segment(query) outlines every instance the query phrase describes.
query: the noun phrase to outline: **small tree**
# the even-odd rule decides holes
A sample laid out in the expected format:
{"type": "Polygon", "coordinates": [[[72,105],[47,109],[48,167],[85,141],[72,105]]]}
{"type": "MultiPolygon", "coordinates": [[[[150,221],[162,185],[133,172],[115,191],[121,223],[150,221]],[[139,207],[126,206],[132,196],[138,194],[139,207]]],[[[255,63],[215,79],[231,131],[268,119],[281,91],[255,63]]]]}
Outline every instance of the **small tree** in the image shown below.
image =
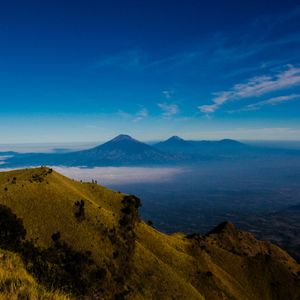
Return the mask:
{"type": "Polygon", "coordinates": [[[13,249],[19,246],[20,246],[21,242],[25,237],[26,235],[26,231],[23,225],[23,221],[14,214],[9,207],[0,204],[0,247],[2,248],[9,249],[13,249]]]}
{"type": "Polygon", "coordinates": [[[81,201],[76,201],[75,204],[76,211],[75,212],[75,216],[78,221],[81,221],[85,219],[85,204],[84,200],[79,200],[81,201]]]}

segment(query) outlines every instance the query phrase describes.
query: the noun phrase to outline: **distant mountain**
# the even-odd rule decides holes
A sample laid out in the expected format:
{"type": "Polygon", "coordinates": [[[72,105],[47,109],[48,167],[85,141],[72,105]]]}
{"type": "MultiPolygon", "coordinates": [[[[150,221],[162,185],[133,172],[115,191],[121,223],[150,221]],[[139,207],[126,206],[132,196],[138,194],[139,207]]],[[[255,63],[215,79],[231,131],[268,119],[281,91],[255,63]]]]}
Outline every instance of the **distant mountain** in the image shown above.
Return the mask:
{"type": "Polygon", "coordinates": [[[287,155],[298,157],[300,154],[300,150],[274,149],[250,146],[246,144],[230,139],[225,139],[217,141],[199,141],[185,140],[177,136],[174,136],[165,141],[153,145],[149,145],[132,138],[128,135],[122,134],[103,144],[91,149],[69,152],[59,151],[55,153],[30,153],[22,154],[11,152],[5,152],[0,163],[0,167],[19,167],[49,165],[80,166],[84,167],[109,166],[154,166],[177,165],[188,165],[206,161],[255,159],[269,159],[284,160],[287,155]]]}
{"type": "Polygon", "coordinates": [[[189,149],[192,149],[193,147],[192,143],[189,141],[187,141],[177,136],[173,136],[168,139],[164,141],[158,143],[154,145],[154,147],[163,151],[172,152],[180,152],[185,151],[189,149]]]}
{"type": "Polygon", "coordinates": [[[0,152],[0,156],[7,156],[16,155],[17,153],[18,152],[10,151],[3,151],[5,152],[0,152]]]}
{"type": "Polygon", "coordinates": [[[5,166],[16,167],[48,165],[82,166],[90,167],[99,166],[107,166],[154,165],[164,165],[173,163],[177,161],[176,157],[172,154],[165,153],[158,149],[134,139],[128,135],[124,135],[122,134],[107,142],[101,145],[91,149],[73,152],[63,153],[41,153],[19,154],[6,160],[5,166]]]}
{"type": "Polygon", "coordinates": [[[139,155],[143,154],[149,156],[154,155],[158,153],[158,151],[152,147],[146,144],[135,139],[128,135],[121,134],[109,141],[101,145],[89,150],[81,151],[81,153],[88,153],[94,155],[103,155],[107,158],[111,157],[115,158],[116,154],[133,156],[131,155],[139,155]]]}
{"type": "Polygon", "coordinates": [[[177,136],[174,136],[164,141],[156,144],[153,146],[163,151],[171,153],[178,153],[195,154],[205,156],[209,155],[232,154],[245,149],[248,148],[247,145],[237,141],[229,139],[225,139],[218,141],[212,141],[200,140],[202,141],[185,140],[177,136]]]}
{"type": "Polygon", "coordinates": [[[173,161],[176,159],[173,156],[163,152],[147,144],[141,142],[127,135],[122,134],[107,142],[103,144],[92,149],[77,152],[76,155],[87,165],[94,163],[100,163],[116,165],[124,165],[145,164],[143,165],[152,164],[160,164],[173,161]]]}

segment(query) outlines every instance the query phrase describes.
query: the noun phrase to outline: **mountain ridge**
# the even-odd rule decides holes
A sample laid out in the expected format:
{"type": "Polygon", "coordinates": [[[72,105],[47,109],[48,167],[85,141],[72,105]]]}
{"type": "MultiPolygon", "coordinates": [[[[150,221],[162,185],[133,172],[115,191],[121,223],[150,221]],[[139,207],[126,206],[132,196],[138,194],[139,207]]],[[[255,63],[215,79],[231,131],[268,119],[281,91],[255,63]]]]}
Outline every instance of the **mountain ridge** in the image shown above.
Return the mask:
{"type": "Polygon", "coordinates": [[[199,141],[185,140],[177,136],[173,136],[166,140],[155,144],[150,145],[137,140],[126,134],[122,134],[98,146],[88,149],[77,151],[72,151],[52,153],[12,153],[1,159],[0,168],[14,168],[38,166],[44,165],[61,166],[93,167],[108,166],[163,166],[186,165],[192,165],[206,161],[234,160],[247,159],[264,159],[268,156],[272,156],[275,160],[283,155],[297,156],[300,152],[295,150],[264,149],[259,147],[253,147],[235,140],[227,139],[216,141],[209,141],[205,140],[199,141]]]}
{"type": "MultiPolygon", "coordinates": [[[[181,233],[166,235],[149,226],[139,218],[138,211],[140,203],[138,198],[109,190],[97,184],[72,180],[48,168],[42,167],[0,173],[0,204],[8,207],[23,223],[26,230],[26,240],[33,243],[32,247],[47,261],[47,254],[56,249],[63,254],[68,251],[80,256],[90,254],[90,264],[82,265],[83,270],[77,268],[78,275],[76,280],[85,280],[86,275],[91,274],[95,268],[102,270],[94,280],[90,288],[83,291],[93,300],[96,294],[102,299],[168,299],[243,299],[247,300],[276,299],[297,299],[300,295],[299,265],[285,252],[271,243],[256,240],[252,234],[239,231],[233,224],[225,223],[218,229],[211,232],[204,236],[199,235],[187,236],[181,233]]],[[[66,272],[57,261],[56,268],[62,268],[58,273],[51,271],[51,277],[60,276],[66,272]]],[[[40,265],[40,260],[35,260],[26,267],[38,264],[40,270],[44,265],[40,265]]],[[[40,274],[29,268],[36,279],[40,274]]],[[[72,278],[67,272],[69,283],[72,278]]]]}
{"type": "Polygon", "coordinates": [[[247,147],[246,145],[242,143],[235,140],[230,139],[212,140],[186,140],[181,138],[177,136],[173,136],[164,141],[156,143],[154,146],[160,150],[172,153],[179,153],[192,154],[195,156],[196,154],[201,155],[207,155],[212,153],[215,155],[219,155],[223,153],[228,153],[228,151],[232,151],[241,150],[247,147]]]}
{"type": "Polygon", "coordinates": [[[137,140],[126,134],[120,134],[114,138],[100,145],[90,149],[64,153],[38,153],[16,154],[6,159],[0,167],[22,167],[29,166],[52,165],[79,166],[93,167],[96,166],[140,166],[170,165],[188,163],[197,159],[195,156],[190,156],[189,150],[185,153],[177,153],[173,151],[173,149],[179,142],[181,146],[190,146],[194,149],[194,141],[186,141],[178,136],[174,136],[168,139],[167,144],[170,144],[171,148],[166,149],[159,147],[159,145],[165,145],[162,142],[152,146],[137,140]]]}

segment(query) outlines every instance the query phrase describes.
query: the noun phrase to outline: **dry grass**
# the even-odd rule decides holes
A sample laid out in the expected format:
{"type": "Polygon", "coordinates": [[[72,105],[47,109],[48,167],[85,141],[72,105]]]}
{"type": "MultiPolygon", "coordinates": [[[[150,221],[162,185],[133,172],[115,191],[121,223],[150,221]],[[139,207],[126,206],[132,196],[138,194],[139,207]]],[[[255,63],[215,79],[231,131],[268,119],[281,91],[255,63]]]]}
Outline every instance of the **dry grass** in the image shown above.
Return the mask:
{"type": "MultiPolygon", "coordinates": [[[[187,238],[182,234],[166,235],[157,231],[140,221],[136,227],[136,246],[131,259],[129,274],[125,279],[125,285],[131,288],[127,299],[198,299],[216,300],[220,299],[253,300],[263,300],[300,299],[300,278],[297,274],[300,270],[299,266],[283,251],[269,243],[258,242],[248,234],[237,233],[234,228],[226,235],[213,235],[196,241],[187,238]]],[[[16,215],[23,219],[28,239],[34,239],[38,245],[47,247],[52,243],[51,235],[59,230],[62,239],[78,251],[90,251],[96,263],[106,266],[108,271],[117,263],[112,254],[117,248],[109,238],[109,231],[119,226],[123,195],[95,184],[78,182],[67,178],[55,172],[50,173],[47,167],[0,173],[0,203],[9,206],[16,215]],[[74,215],[74,203],[82,198],[85,202],[85,220],[78,222],[74,215]]],[[[8,259],[1,259],[0,280],[1,299],[16,299],[19,293],[27,293],[30,299],[70,299],[55,292],[51,293],[44,291],[25,270],[19,258],[6,252],[8,259]]],[[[108,292],[111,288],[111,276],[109,272],[103,288],[108,292]]],[[[108,295],[105,299],[110,299],[108,295]]]]}
{"type": "Polygon", "coordinates": [[[43,287],[39,285],[36,281],[26,270],[23,264],[21,259],[15,254],[11,252],[7,251],[0,250],[0,299],[7,300],[17,300],[21,299],[38,300],[71,300],[71,297],[57,291],[46,291],[43,287]]]}

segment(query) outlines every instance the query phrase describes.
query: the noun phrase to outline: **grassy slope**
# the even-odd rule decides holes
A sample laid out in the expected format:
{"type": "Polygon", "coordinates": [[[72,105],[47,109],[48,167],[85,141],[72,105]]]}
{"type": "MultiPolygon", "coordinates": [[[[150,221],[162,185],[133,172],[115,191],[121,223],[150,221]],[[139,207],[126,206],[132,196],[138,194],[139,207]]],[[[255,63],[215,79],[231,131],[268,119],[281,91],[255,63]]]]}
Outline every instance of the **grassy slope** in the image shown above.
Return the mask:
{"type": "MultiPolygon", "coordinates": [[[[224,232],[203,237],[188,239],[183,234],[166,235],[159,232],[142,222],[138,222],[135,229],[137,236],[135,248],[130,266],[131,271],[126,281],[127,286],[131,287],[132,291],[129,295],[129,299],[199,299],[297,299],[300,295],[299,267],[286,253],[271,244],[263,242],[258,242],[249,234],[239,233],[235,228],[225,228],[224,232]]],[[[36,240],[37,244],[48,247],[51,243],[51,235],[55,232],[59,231],[63,240],[70,244],[77,250],[84,251],[88,250],[92,252],[93,258],[99,265],[105,265],[108,270],[115,268],[119,262],[113,259],[113,253],[117,247],[109,240],[109,231],[119,227],[123,195],[95,184],[73,181],[55,172],[49,173],[47,168],[38,168],[0,173],[0,202],[12,208],[13,212],[23,219],[24,225],[27,231],[27,238],[36,240]],[[85,202],[86,219],[79,223],[74,216],[74,203],[82,198],[85,202]]],[[[112,289],[112,274],[108,273],[105,289],[112,289]]]]}
{"type": "Polygon", "coordinates": [[[42,286],[38,285],[36,281],[26,270],[20,258],[15,254],[8,251],[0,250],[0,299],[7,300],[29,299],[34,300],[71,300],[71,297],[55,291],[50,292],[45,290],[42,286]]]}

